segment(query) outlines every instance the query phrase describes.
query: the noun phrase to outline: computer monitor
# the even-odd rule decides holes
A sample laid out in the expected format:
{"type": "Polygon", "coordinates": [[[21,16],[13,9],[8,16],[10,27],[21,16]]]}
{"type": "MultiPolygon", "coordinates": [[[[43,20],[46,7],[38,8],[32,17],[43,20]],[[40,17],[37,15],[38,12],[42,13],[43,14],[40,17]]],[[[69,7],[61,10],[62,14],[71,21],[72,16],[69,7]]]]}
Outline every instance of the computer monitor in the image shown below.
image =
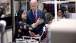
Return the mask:
{"type": "Polygon", "coordinates": [[[56,22],[51,23],[49,27],[51,31],[51,43],[76,43],[76,20],[74,19],[62,19],[56,22]]]}

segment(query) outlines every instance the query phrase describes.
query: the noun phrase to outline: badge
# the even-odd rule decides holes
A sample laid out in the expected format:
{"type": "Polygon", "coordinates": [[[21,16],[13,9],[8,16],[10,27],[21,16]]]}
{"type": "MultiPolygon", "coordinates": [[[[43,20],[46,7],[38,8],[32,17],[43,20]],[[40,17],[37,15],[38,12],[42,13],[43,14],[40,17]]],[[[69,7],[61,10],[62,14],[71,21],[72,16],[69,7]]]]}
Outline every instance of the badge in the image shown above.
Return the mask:
{"type": "Polygon", "coordinates": [[[24,24],[26,25],[25,21],[24,24]]]}
{"type": "Polygon", "coordinates": [[[22,26],[19,27],[22,29],[22,26]]]}
{"type": "Polygon", "coordinates": [[[18,38],[20,36],[18,33],[18,38]]]}
{"type": "Polygon", "coordinates": [[[18,23],[21,24],[23,22],[21,21],[18,23]]]}
{"type": "Polygon", "coordinates": [[[29,27],[29,30],[32,30],[32,27],[29,27]]]}
{"type": "Polygon", "coordinates": [[[21,32],[20,28],[18,31],[19,32],[21,32]]]}
{"type": "Polygon", "coordinates": [[[26,25],[25,24],[24,29],[26,29],[26,25]]]}

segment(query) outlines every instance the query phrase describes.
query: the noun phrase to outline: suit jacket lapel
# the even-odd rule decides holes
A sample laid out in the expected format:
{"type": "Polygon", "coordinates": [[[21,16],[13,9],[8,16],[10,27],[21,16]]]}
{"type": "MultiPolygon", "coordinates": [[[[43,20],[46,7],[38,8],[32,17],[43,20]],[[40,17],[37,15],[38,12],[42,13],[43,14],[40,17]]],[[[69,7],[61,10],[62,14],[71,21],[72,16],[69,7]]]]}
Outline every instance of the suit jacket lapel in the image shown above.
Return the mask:
{"type": "MultiPolygon", "coordinates": [[[[35,22],[34,17],[32,10],[30,10],[31,14],[30,12],[30,16],[33,22],[35,22]]],[[[30,20],[30,22],[31,22],[31,21],[30,20]]]]}
{"type": "Polygon", "coordinates": [[[38,10],[37,11],[37,20],[40,16],[40,14],[38,10]]]}

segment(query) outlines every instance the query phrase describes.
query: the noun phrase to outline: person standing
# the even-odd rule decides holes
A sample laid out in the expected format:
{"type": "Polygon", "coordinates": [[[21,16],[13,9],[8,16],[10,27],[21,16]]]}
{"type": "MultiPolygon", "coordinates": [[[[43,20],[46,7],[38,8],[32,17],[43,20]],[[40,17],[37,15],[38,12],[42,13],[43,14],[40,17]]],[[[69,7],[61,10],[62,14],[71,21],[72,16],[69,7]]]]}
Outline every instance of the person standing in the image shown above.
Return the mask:
{"type": "Polygon", "coordinates": [[[66,4],[64,7],[64,17],[66,18],[70,18],[71,16],[70,12],[68,10],[68,6],[66,4]]]}
{"type": "Polygon", "coordinates": [[[16,19],[15,26],[15,32],[13,40],[14,41],[17,39],[22,39],[22,36],[30,36],[30,35],[29,31],[35,28],[36,26],[36,24],[33,24],[29,25],[25,22],[27,18],[26,11],[24,10],[19,10],[17,14],[18,14],[16,19]]]}
{"type": "Polygon", "coordinates": [[[50,11],[48,9],[44,8],[43,10],[45,13],[46,20],[46,24],[50,24],[52,21],[53,17],[51,13],[49,13],[50,11]]]}
{"type": "Polygon", "coordinates": [[[57,19],[61,19],[64,18],[63,14],[61,9],[58,9],[57,14],[57,19]]]}
{"type": "MultiPolygon", "coordinates": [[[[27,11],[27,24],[32,25],[30,24],[36,23],[37,25],[37,27],[31,31],[30,35],[32,36],[32,34],[34,34],[33,37],[38,37],[42,35],[43,31],[43,26],[44,26],[46,22],[45,15],[43,11],[37,9],[38,5],[37,0],[31,0],[30,3],[30,9],[31,10],[27,11]]],[[[43,38],[42,37],[42,39],[43,39],[43,38]]]]}

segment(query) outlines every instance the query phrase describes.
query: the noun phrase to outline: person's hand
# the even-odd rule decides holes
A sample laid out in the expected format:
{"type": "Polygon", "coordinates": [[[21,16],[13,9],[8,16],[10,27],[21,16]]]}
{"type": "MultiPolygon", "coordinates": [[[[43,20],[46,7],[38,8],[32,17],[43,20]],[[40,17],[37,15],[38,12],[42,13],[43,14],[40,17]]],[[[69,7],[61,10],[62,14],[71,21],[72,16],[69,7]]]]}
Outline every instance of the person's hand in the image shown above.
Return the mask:
{"type": "Polygon", "coordinates": [[[30,35],[32,37],[34,37],[36,34],[33,32],[31,32],[30,35]]]}
{"type": "Polygon", "coordinates": [[[52,21],[49,21],[48,24],[52,23],[52,21]]]}
{"type": "Polygon", "coordinates": [[[33,23],[32,26],[32,28],[36,28],[37,24],[36,26],[36,23],[33,23]]]}
{"type": "Polygon", "coordinates": [[[36,35],[34,36],[36,37],[40,37],[40,35],[38,34],[36,35]]]}
{"type": "Polygon", "coordinates": [[[38,20],[36,22],[37,25],[41,24],[45,21],[42,19],[38,18],[38,20]]]}
{"type": "MultiPolygon", "coordinates": [[[[38,34],[33,37],[40,37],[40,35],[38,34]]],[[[38,39],[40,38],[36,38],[34,39],[38,39]]]]}

